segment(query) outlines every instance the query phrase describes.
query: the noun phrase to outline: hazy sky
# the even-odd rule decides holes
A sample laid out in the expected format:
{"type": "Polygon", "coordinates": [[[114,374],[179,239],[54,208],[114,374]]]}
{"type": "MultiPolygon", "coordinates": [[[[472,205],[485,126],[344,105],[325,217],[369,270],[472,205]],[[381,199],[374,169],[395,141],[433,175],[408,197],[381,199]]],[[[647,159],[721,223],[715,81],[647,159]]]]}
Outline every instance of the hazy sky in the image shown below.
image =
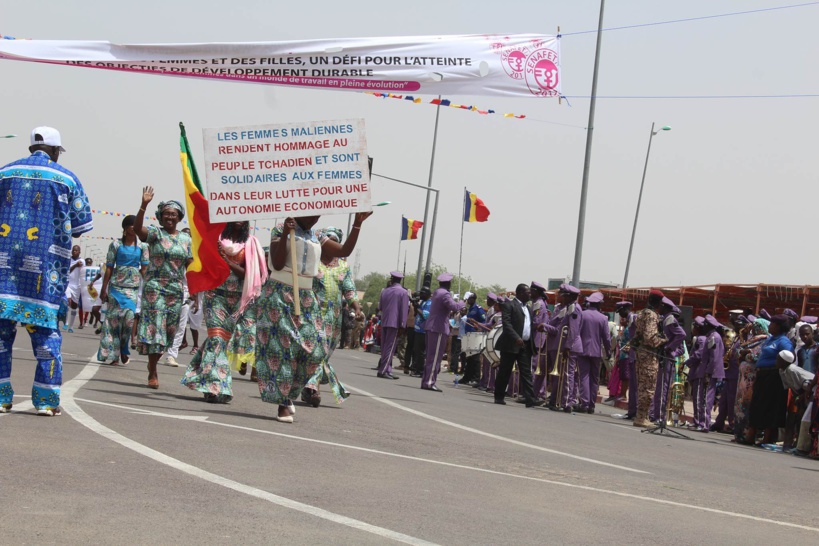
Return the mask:
{"type": "MultiPolygon", "coordinates": [[[[701,100],[600,98],[597,103],[582,279],[621,283],[651,122],[674,127],[654,138],[630,276],[630,286],[753,282],[815,284],[811,213],[817,201],[817,140],[814,128],[819,98],[701,100]]],[[[185,122],[197,162],[202,163],[201,128],[362,117],[366,119],[369,147],[377,173],[426,185],[436,107],[360,94],[184,79],[2,61],[2,134],[17,133],[23,138],[0,140],[0,161],[5,163],[27,154],[28,133],[37,124],[58,127],[68,150],[60,162],[80,176],[94,209],[135,213],[144,184],[157,186],[157,199],[182,198],[177,122],[185,122]]],[[[492,212],[488,223],[465,225],[463,267],[479,284],[514,284],[572,274],[589,100],[577,97],[559,106],[557,100],[453,96],[452,101],[528,116],[525,121],[441,108],[433,186],[442,190],[433,261],[457,272],[463,186],[483,199],[492,212]]],[[[42,0],[4,5],[1,34],[32,39],[106,40],[118,43],[252,41],[378,36],[518,33],[565,34],[597,28],[598,0],[470,2],[298,2],[190,0],[119,2],[92,0],[42,0]]],[[[819,74],[815,67],[817,6],[604,33],[598,96],[819,94],[819,74]]],[[[401,215],[422,219],[425,192],[373,178],[373,202],[392,200],[366,223],[359,240],[361,273],[395,269],[401,215]]],[[[704,1],[671,2],[608,0],[604,26],[612,27],[787,5],[789,0],[704,1]]],[[[592,33],[562,38],[562,86],[566,96],[589,96],[596,36],[592,33]]],[[[93,236],[118,235],[120,219],[97,216],[93,236]]],[[[404,242],[408,270],[415,271],[420,241],[404,242]]],[[[325,216],[319,225],[346,225],[346,217],[325,216]]]]}

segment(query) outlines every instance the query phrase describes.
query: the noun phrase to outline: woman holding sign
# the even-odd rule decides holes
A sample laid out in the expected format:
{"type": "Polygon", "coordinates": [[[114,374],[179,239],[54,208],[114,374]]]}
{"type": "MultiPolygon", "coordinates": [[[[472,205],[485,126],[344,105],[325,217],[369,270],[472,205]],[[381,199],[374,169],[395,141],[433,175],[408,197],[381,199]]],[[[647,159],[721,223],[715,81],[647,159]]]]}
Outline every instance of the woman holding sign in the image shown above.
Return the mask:
{"type": "Polygon", "coordinates": [[[312,229],[321,216],[286,218],[284,224],[272,230],[269,260],[270,275],[263,287],[255,309],[257,324],[256,362],[261,396],[265,402],[278,404],[277,421],[292,423],[295,410],[291,400],[297,398],[307,382],[326,358],[326,345],[322,339],[332,331],[332,324],[325,324],[313,288],[313,280],[318,275],[319,261],[349,256],[355,248],[362,222],[373,212],[356,213],[352,230],[344,246],[325,236],[318,237],[312,229]],[[290,244],[295,239],[295,253],[290,244]],[[295,262],[295,271],[291,266],[295,262]]]}

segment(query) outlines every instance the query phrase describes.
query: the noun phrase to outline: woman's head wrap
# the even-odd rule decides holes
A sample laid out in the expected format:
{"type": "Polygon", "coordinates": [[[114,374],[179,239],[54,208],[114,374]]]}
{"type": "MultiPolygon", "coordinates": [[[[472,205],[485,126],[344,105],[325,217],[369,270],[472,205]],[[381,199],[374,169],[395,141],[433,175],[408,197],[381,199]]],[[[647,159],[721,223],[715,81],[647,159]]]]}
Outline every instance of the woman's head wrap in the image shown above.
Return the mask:
{"type": "Polygon", "coordinates": [[[763,318],[757,318],[754,322],[754,327],[753,325],[754,332],[758,335],[765,334],[765,335],[769,334],[768,328],[770,323],[771,322],[763,318]]]}
{"type": "Polygon", "coordinates": [[[326,236],[334,238],[338,243],[342,243],[343,237],[343,232],[340,228],[332,227],[328,227],[323,230],[326,236]]]}
{"type": "Polygon", "coordinates": [[[161,217],[163,210],[169,207],[177,210],[179,214],[179,219],[182,220],[185,215],[184,208],[180,202],[175,200],[171,200],[167,201],[163,201],[159,203],[155,216],[157,217],[157,220],[161,220],[161,217]]]}

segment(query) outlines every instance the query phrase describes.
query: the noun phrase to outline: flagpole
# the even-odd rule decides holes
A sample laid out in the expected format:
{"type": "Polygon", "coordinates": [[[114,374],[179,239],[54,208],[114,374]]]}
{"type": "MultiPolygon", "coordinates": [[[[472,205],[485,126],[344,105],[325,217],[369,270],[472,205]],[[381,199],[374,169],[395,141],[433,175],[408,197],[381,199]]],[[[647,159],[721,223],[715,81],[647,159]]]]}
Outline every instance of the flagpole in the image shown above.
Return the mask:
{"type": "MultiPolygon", "coordinates": [[[[432,182],[439,120],[441,95],[438,96],[439,101],[436,107],[436,114],[434,128],[432,148],[428,181],[428,187],[432,188],[432,182]]],[[[422,279],[422,272],[426,235],[426,229],[422,234],[419,255],[416,282],[416,291],[420,291],[422,279]]],[[[430,193],[428,190],[426,198],[423,225],[429,228],[428,219],[428,215],[430,203],[430,193]]],[[[432,230],[430,236],[430,247],[432,246],[432,242],[434,235],[435,220],[433,219],[432,230]]],[[[438,195],[436,192],[436,208],[437,210],[438,195]]],[[[427,270],[429,269],[430,265],[428,257],[427,270]]]]}
{"type": "Polygon", "coordinates": [[[468,188],[464,187],[464,198],[462,210],[461,221],[460,249],[459,256],[458,283],[458,294],[461,294],[461,282],[462,260],[463,241],[464,225],[466,223],[464,218],[466,214],[466,201],[467,189],[468,188]]]}
{"type": "Polygon", "coordinates": [[[402,243],[403,227],[405,223],[405,219],[402,215],[402,223],[399,232],[399,236],[398,253],[396,270],[399,270],[398,269],[400,265],[401,243],[402,243]]]}
{"type": "Polygon", "coordinates": [[[405,249],[404,261],[404,265],[403,270],[402,272],[405,277],[406,275],[406,266],[407,254],[407,250],[405,249]]]}

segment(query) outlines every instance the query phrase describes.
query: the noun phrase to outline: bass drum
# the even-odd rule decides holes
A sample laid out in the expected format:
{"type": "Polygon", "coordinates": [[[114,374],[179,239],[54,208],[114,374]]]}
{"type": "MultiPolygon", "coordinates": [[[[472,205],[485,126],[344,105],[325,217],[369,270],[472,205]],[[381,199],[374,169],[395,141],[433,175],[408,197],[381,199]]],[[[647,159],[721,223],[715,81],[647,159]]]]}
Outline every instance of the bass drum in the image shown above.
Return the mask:
{"type": "Polygon", "coordinates": [[[461,350],[468,356],[476,355],[482,353],[485,347],[485,343],[487,334],[483,332],[469,332],[463,337],[461,350]]]}
{"type": "Polygon", "coordinates": [[[496,348],[496,344],[502,332],[502,325],[498,323],[487,335],[483,354],[489,361],[492,368],[497,367],[500,363],[500,353],[496,348]]]}

